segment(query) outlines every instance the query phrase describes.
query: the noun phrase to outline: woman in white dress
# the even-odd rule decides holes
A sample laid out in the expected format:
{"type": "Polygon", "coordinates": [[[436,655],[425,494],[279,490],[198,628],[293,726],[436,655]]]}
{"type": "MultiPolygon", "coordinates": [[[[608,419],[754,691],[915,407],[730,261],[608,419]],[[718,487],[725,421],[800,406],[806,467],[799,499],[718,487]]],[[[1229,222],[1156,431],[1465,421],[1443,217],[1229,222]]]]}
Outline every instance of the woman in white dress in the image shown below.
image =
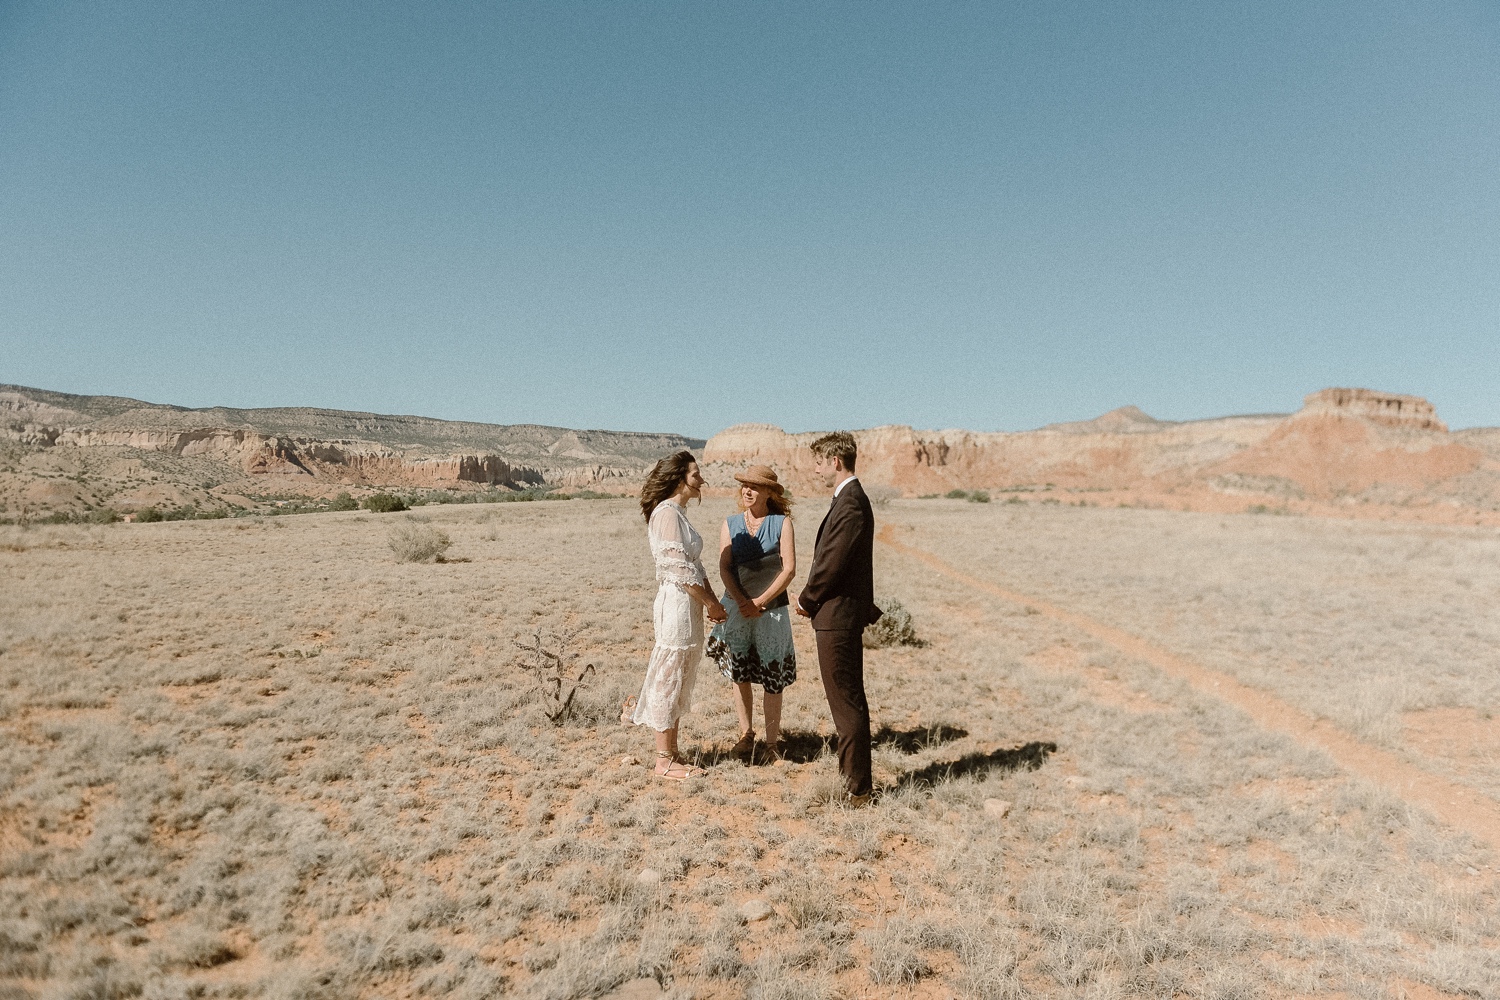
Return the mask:
{"type": "Polygon", "coordinates": [[[691,452],[682,451],[657,462],[641,491],[641,509],[646,519],[658,586],[653,615],[655,643],[630,721],[656,730],[656,774],[678,781],[703,772],[680,758],[677,737],[680,718],[691,709],[693,688],[704,645],[704,611],[715,624],[725,620],[726,613],[709,586],[701,561],[702,539],[685,516],[685,502],[700,497],[703,480],[691,452]]]}

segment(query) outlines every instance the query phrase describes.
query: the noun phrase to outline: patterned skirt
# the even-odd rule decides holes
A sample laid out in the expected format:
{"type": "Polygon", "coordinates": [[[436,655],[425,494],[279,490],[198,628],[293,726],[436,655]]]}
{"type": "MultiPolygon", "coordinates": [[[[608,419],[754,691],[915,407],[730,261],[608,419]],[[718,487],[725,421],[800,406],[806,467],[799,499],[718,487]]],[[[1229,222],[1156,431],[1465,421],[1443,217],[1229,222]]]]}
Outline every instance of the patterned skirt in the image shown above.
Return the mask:
{"type": "Polygon", "coordinates": [[[707,640],[706,652],[718,665],[722,673],[733,682],[760,684],[768,694],[779,694],[797,679],[791,617],[793,612],[790,606],[764,610],[758,618],[746,619],[740,614],[736,603],[726,596],[721,602],[728,615],[728,621],[715,626],[707,640]]]}

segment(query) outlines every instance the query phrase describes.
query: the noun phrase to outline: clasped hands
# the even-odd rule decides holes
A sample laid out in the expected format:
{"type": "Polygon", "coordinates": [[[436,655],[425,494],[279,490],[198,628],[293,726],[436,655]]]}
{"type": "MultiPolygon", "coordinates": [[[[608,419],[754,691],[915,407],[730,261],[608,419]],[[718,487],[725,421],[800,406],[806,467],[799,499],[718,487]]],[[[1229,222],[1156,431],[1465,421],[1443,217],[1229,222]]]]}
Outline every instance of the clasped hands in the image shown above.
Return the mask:
{"type": "MultiPolygon", "coordinates": [[[[760,603],[760,599],[754,599],[741,595],[734,598],[741,617],[748,620],[760,617],[764,610],[764,606],[760,603]]],[[[718,623],[727,619],[727,615],[720,604],[709,607],[709,619],[718,623]],[[715,617],[715,610],[723,617],[715,617]]],[[[810,617],[809,613],[805,610],[799,602],[793,602],[794,613],[802,617],[810,617]]]]}

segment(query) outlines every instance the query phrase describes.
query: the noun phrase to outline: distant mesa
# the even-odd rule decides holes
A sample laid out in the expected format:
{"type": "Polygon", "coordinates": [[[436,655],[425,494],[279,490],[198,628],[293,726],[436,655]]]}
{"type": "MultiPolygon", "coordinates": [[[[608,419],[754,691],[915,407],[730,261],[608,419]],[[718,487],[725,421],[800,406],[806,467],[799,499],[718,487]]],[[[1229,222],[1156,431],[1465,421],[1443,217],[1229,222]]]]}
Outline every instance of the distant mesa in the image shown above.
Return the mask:
{"type": "MultiPolygon", "coordinates": [[[[543,485],[634,492],[655,460],[683,447],[696,451],[711,488],[733,490],[733,473],[750,464],[771,464],[795,495],[819,494],[808,445],[819,433],[790,434],[770,423],[737,424],[704,441],[677,435],[475,423],[313,408],[189,409],[115,397],[80,396],[0,385],[0,519],[18,510],[69,510],[194,502],[252,505],[281,494],[328,497],[342,489],[523,490],[543,485]]],[[[860,477],[874,495],[925,496],[983,489],[1013,501],[1150,507],[1229,512],[1252,510],[1500,524],[1500,429],[1474,428],[1451,434],[1430,403],[1419,397],[1355,388],[1332,388],[1310,393],[1296,414],[1260,414],[1187,421],[1158,420],[1134,406],[1121,406],[1091,420],[1053,424],[1027,432],[926,431],[893,424],[857,431],[860,477]]]]}
{"type": "Polygon", "coordinates": [[[1416,396],[1382,393],[1367,389],[1349,388],[1329,388],[1312,393],[1304,398],[1304,406],[1297,416],[1302,417],[1322,416],[1355,417],[1388,426],[1447,432],[1448,426],[1437,417],[1434,406],[1426,400],[1416,396]]]}
{"type": "MultiPolygon", "coordinates": [[[[1309,394],[1298,413],[1248,415],[1179,422],[1157,420],[1134,406],[1124,406],[1087,421],[1055,424],[1026,432],[923,431],[899,425],[854,432],[860,448],[860,480],[910,496],[978,489],[1010,493],[1016,499],[1239,512],[1248,508],[1310,513],[1500,522],[1500,429],[1474,429],[1451,435],[1429,402],[1419,397],[1361,389],[1331,388],[1309,394]]],[[[732,486],[732,473],[749,463],[766,463],[778,469],[794,491],[818,493],[807,446],[819,433],[788,434],[773,425],[744,423],[711,437],[703,453],[706,474],[714,485],[732,486]]]]}
{"type": "Polygon", "coordinates": [[[700,448],[704,441],[679,435],[567,429],[537,425],[498,425],[314,408],[190,409],[116,397],[81,396],[0,384],[0,444],[6,444],[20,467],[0,476],[0,504],[9,510],[36,504],[50,508],[214,500],[214,496],[277,493],[330,495],[341,487],[523,490],[537,486],[632,489],[659,456],[683,448],[700,448]],[[52,490],[40,501],[35,481],[58,473],[96,481],[90,490],[52,490]]]}
{"type": "Polygon", "coordinates": [[[1482,447],[1482,435],[1470,435],[1471,441],[1455,439],[1428,401],[1416,396],[1381,393],[1370,390],[1337,388],[1318,391],[1305,397],[1303,409],[1252,446],[1219,464],[1217,472],[1278,478],[1294,484],[1307,497],[1340,500],[1374,499],[1402,505],[1424,502],[1495,509],[1500,493],[1499,472],[1482,447]]]}

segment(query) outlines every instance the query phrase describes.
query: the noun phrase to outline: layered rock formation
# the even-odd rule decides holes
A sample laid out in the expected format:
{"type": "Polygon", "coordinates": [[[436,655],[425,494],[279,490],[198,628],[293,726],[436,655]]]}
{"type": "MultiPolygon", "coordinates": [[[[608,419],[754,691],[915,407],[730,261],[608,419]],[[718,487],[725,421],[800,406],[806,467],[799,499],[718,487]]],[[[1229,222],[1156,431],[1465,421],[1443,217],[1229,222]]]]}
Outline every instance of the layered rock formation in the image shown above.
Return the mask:
{"type": "Polygon", "coordinates": [[[221,480],[250,479],[238,488],[250,491],[270,483],[277,489],[317,493],[322,485],[410,486],[433,488],[576,486],[635,484],[657,458],[679,448],[699,448],[703,442],[677,435],[575,430],[534,425],[503,426],[356,412],[299,408],[243,410],[220,408],[194,410],[113,397],[75,396],[16,386],[0,386],[0,437],[27,453],[144,453],[173,456],[222,467],[221,480]]]}
{"type": "Polygon", "coordinates": [[[1387,426],[1417,430],[1448,432],[1448,426],[1437,418],[1434,406],[1422,397],[1382,393],[1365,389],[1330,388],[1313,393],[1304,398],[1304,408],[1297,416],[1305,418],[1319,416],[1356,417],[1387,426]]]}
{"type": "MultiPolygon", "coordinates": [[[[196,502],[247,506],[288,493],[327,497],[345,488],[519,489],[542,484],[633,492],[655,459],[683,447],[698,451],[710,485],[731,489],[733,472],[749,464],[770,463],[797,494],[817,493],[808,445],[818,434],[788,434],[768,423],[732,426],[706,443],[677,435],[575,430],[529,425],[502,426],[320,409],[185,409],[111,397],[76,396],[0,385],[0,513],[196,502]]],[[[1159,421],[1131,406],[1092,419],[1010,434],[887,426],[858,431],[861,480],[882,492],[912,496],[981,489],[1076,503],[1127,504],[1228,511],[1256,508],[1473,521],[1472,514],[1500,522],[1500,428],[1450,432],[1429,403],[1421,398],[1358,389],[1327,389],[1307,395],[1301,411],[1182,422],[1159,421]]]]}
{"type": "MultiPolygon", "coordinates": [[[[1052,485],[1083,488],[1123,488],[1179,468],[1212,464],[1261,440],[1282,417],[1234,417],[1180,424],[1137,418],[1129,412],[1115,411],[1093,421],[1055,425],[1028,432],[919,431],[905,426],[886,426],[854,432],[860,448],[860,479],[890,486],[910,495],[964,489],[1052,485]]],[[[789,435],[769,425],[740,425],[712,437],[704,448],[704,460],[716,481],[742,465],[761,462],[774,466],[798,486],[808,485],[812,471],[812,458],[806,447],[819,433],[789,435]]]]}
{"type": "MultiPolygon", "coordinates": [[[[1277,504],[1448,506],[1492,512],[1500,508],[1500,449],[1491,450],[1498,432],[1472,431],[1453,436],[1426,399],[1357,389],[1328,389],[1308,395],[1299,413],[1232,417],[1186,422],[1159,421],[1130,406],[1089,421],[1059,424],[1019,433],[979,433],[961,430],[925,431],[890,425],[857,432],[860,479],[914,496],[963,489],[1108,492],[1118,503],[1146,497],[1175,497],[1165,505],[1225,510],[1255,500],[1277,504]]],[[[808,445],[818,433],[788,434],[771,425],[737,425],[711,438],[703,452],[705,467],[712,484],[732,486],[732,472],[754,462],[773,465],[796,491],[816,490],[808,445]]]]}

